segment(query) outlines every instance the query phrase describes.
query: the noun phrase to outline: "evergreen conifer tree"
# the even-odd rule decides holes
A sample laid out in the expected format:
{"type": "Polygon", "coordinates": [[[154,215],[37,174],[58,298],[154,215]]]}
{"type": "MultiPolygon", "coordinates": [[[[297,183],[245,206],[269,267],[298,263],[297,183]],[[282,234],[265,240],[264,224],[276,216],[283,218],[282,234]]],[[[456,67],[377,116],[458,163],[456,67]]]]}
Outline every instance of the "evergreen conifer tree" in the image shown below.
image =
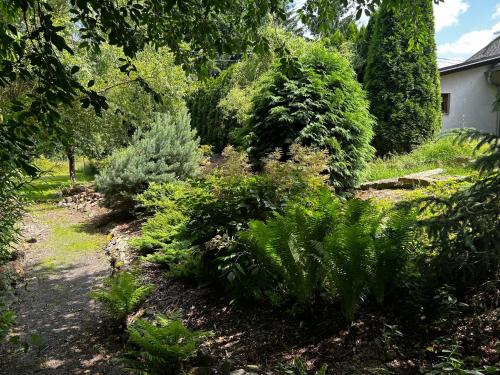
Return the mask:
{"type": "Polygon", "coordinates": [[[356,53],[354,57],[353,65],[356,73],[357,78],[360,83],[363,83],[365,76],[369,50],[374,30],[374,27],[376,23],[377,13],[373,13],[370,17],[369,21],[367,25],[360,28],[358,37],[356,43],[356,53]]]}
{"type": "Polygon", "coordinates": [[[359,183],[360,173],[373,155],[373,149],[370,145],[373,121],[368,110],[368,103],[361,87],[355,78],[355,74],[348,60],[336,52],[329,50],[319,43],[311,43],[287,60],[279,60],[261,80],[259,90],[252,100],[252,113],[244,129],[250,158],[254,166],[262,166],[262,159],[279,147],[286,156],[291,145],[295,143],[327,150],[330,155],[329,171],[331,185],[340,193],[348,193],[359,183]]]}
{"type": "Polygon", "coordinates": [[[422,24],[426,26],[419,34],[417,44],[411,46],[412,34],[400,10],[394,10],[383,3],[377,16],[368,56],[368,61],[364,81],[371,103],[371,112],[377,119],[373,144],[380,155],[408,152],[417,146],[430,139],[439,131],[441,125],[440,104],[440,85],[436,59],[432,0],[414,0],[419,2],[423,20],[422,24]]]}
{"type": "Polygon", "coordinates": [[[175,114],[158,113],[150,129],[146,131],[139,130],[133,138],[130,146],[113,154],[111,157],[109,166],[96,177],[96,183],[98,190],[104,193],[108,205],[127,204],[132,202],[134,196],[146,190],[151,183],[161,183],[187,179],[196,175],[200,164],[201,156],[199,149],[199,140],[196,136],[196,131],[191,129],[189,115],[186,110],[182,110],[175,114]]]}

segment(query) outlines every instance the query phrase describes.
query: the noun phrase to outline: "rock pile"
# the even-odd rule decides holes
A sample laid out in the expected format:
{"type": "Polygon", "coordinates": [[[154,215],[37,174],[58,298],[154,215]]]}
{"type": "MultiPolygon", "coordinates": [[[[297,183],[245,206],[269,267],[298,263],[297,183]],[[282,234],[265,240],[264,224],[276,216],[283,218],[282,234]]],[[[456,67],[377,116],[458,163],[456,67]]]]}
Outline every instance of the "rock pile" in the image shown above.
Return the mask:
{"type": "Polygon", "coordinates": [[[65,197],[58,203],[58,206],[63,207],[71,208],[83,212],[87,212],[91,211],[94,207],[98,206],[103,200],[103,195],[94,191],[90,188],[86,187],[74,187],[74,188],[63,190],[61,194],[65,197]]]}
{"type": "Polygon", "coordinates": [[[108,235],[109,241],[104,250],[110,261],[113,271],[121,269],[131,264],[134,258],[134,254],[129,244],[129,240],[138,234],[135,229],[131,229],[128,224],[127,224],[117,226],[110,231],[108,235]]]}

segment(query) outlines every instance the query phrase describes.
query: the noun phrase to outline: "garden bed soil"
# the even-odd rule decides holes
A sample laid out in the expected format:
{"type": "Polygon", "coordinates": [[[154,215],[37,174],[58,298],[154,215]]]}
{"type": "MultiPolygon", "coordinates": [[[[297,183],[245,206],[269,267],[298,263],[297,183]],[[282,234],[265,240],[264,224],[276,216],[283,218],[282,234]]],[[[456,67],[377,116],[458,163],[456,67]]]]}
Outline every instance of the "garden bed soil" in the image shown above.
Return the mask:
{"type": "MultiPolygon", "coordinates": [[[[306,311],[294,314],[286,309],[273,307],[262,303],[240,306],[233,305],[228,299],[209,286],[198,287],[166,278],[163,272],[155,267],[145,265],[145,281],[156,284],[156,290],[147,300],[140,314],[149,318],[158,313],[167,314],[181,310],[185,325],[191,328],[212,331],[214,336],[203,346],[217,362],[229,361],[233,369],[245,369],[256,374],[285,374],[283,367],[290,364],[295,357],[301,357],[310,371],[319,369],[324,363],[328,365],[328,374],[342,374],[357,375],[374,373],[421,374],[430,369],[436,356],[429,348],[435,335],[463,333],[457,338],[463,341],[464,337],[474,337],[475,341],[466,345],[466,355],[479,356],[484,363],[494,364],[498,357],[495,351],[494,335],[499,334],[498,319],[499,309],[493,309],[482,315],[466,317],[458,320],[444,332],[418,331],[419,324],[410,318],[405,321],[398,321],[382,312],[377,306],[365,306],[352,323],[345,322],[338,305],[316,304],[306,311]]],[[[434,352],[443,348],[432,346],[434,352]]]]}

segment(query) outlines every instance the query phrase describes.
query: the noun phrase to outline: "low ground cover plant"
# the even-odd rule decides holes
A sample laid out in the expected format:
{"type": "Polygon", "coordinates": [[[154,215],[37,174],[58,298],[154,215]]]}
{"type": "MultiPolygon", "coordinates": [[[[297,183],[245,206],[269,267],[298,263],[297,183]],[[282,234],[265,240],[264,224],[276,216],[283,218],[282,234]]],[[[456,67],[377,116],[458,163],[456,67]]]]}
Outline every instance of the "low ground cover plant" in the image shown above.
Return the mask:
{"type": "Polygon", "coordinates": [[[133,313],[139,306],[142,301],[151,293],[154,287],[153,285],[146,285],[142,284],[136,275],[129,271],[122,271],[112,276],[105,281],[103,288],[96,290],[91,293],[92,298],[102,303],[112,319],[120,324],[124,324],[129,314],[133,313]]]}
{"type": "Polygon", "coordinates": [[[132,348],[125,356],[125,361],[126,367],[134,373],[140,374],[163,375],[175,375],[180,373],[180,369],[183,361],[187,360],[195,351],[201,342],[210,336],[210,332],[204,331],[193,331],[184,326],[179,316],[175,314],[171,316],[157,315],[152,323],[144,319],[137,319],[127,330],[130,344],[132,348]]]}

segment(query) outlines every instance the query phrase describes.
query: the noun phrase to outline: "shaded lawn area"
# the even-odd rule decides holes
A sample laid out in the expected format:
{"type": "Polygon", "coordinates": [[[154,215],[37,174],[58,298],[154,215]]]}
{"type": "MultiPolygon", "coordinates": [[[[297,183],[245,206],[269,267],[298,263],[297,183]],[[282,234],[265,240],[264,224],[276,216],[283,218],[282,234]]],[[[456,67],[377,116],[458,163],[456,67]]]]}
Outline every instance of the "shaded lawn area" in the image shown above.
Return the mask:
{"type": "Polygon", "coordinates": [[[408,154],[402,155],[398,155],[382,158],[378,158],[370,162],[362,177],[362,182],[399,177],[410,174],[438,168],[444,169],[444,174],[452,176],[468,176],[476,173],[472,167],[472,161],[478,156],[474,152],[475,143],[471,143],[457,144],[452,137],[444,137],[437,140],[421,146],[408,154]]]}
{"type": "MultiPolygon", "coordinates": [[[[24,190],[29,201],[38,202],[52,202],[58,200],[60,192],[62,188],[70,186],[70,182],[68,166],[67,162],[60,160],[56,161],[45,159],[41,159],[36,162],[36,164],[42,171],[40,178],[36,179],[26,186],[24,190]]],[[[76,172],[77,184],[85,185],[93,181],[94,177],[86,171],[84,161],[76,161],[76,172]]]]}

